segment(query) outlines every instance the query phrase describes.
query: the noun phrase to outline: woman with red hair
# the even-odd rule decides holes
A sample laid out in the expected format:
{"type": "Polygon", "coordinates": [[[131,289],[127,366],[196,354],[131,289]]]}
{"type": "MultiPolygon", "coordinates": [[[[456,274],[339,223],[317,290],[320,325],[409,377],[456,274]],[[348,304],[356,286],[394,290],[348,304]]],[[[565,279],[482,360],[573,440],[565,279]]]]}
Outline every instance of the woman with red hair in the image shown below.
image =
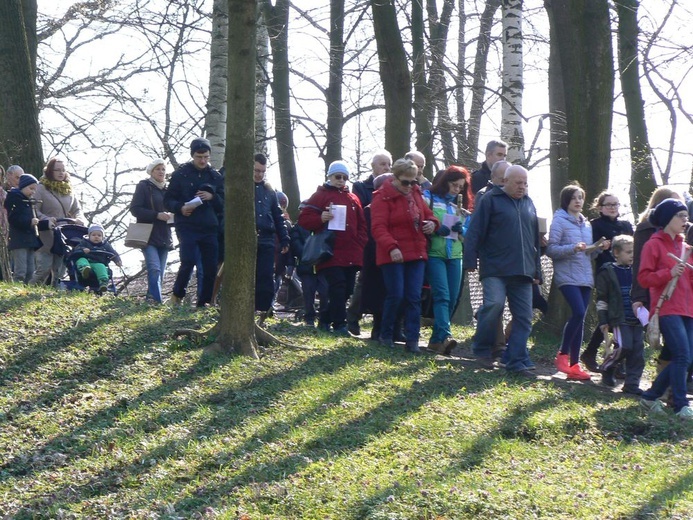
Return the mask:
{"type": "Polygon", "coordinates": [[[432,236],[428,252],[428,259],[426,271],[433,301],[434,322],[432,335],[429,344],[429,349],[447,355],[458,344],[452,337],[450,323],[461,288],[462,270],[463,239],[470,212],[473,208],[473,199],[469,172],[463,167],[452,165],[439,175],[430,189],[423,192],[424,199],[441,225],[432,236]]]}

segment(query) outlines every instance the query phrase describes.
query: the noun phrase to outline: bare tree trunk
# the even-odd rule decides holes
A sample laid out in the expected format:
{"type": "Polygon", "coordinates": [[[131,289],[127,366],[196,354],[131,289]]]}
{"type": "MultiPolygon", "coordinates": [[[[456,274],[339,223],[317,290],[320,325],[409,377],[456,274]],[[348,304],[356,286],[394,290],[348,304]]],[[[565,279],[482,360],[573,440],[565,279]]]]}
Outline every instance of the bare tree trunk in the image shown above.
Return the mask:
{"type": "MultiPolygon", "coordinates": [[[[445,63],[447,47],[447,39],[451,16],[454,8],[454,0],[445,0],[440,17],[438,15],[435,2],[428,2],[427,9],[429,23],[430,45],[430,60],[429,91],[432,98],[433,105],[438,115],[438,131],[440,135],[444,158],[444,163],[448,165],[456,162],[456,155],[454,147],[453,132],[454,128],[450,116],[448,102],[448,95],[445,78],[445,63]]],[[[431,117],[431,125],[434,118],[431,117]]],[[[433,161],[429,161],[433,167],[433,161]]]]}
{"type": "Polygon", "coordinates": [[[255,142],[254,118],[255,104],[255,84],[247,79],[255,77],[256,65],[256,0],[228,0],[229,24],[229,39],[228,70],[235,72],[228,77],[228,112],[233,124],[227,125],[227,136],[226,161],[236,167],[228,169],[225,176],[225,263],[233,267],[233,283],[225,283],[222,288],[222,300],[220,310],[219,343],[223,349],[257,357],[254,315],[254,295],[256,240],[254,196],[254,188],[252,177],[255,142]]]}
{"type": "Polygon", "coordinates": [[[269,76],[268,71],[270,50],[269,47],[269,39],[266,25],[262,16],[258,12],[257,41],[256,91],[255,112],[255,133],[256,151],[267,155],[267,143],[268,139],[267,130],[267,90],[269,83],[269,76]]]}
{"type": "Polygon", "coordinates": [[[43,166],[43,153],[41,145],[37,106],[35,99],[35,84],[22,7],[20,0],[6,0],[0,3],[0,70],[11,71],[12,80],[0,81],[0,164],[8,165],[15,163],[22,165],[26,172],[40,176],[43,166]]]}
{"type": "Polygon", "coordinates": [[[503,79],[501,104],[502,108],[501,138],[508,144],[507,159],[511,163],[524,165],[526,161],[524,146],[525,141],[522,127],[523,77],[523,35],[522,30],[523,8],[523,0],[503,0],[503,79]]]}
{"type": "Polygon", "coordinates": [[[326,92],[327,114],[327,123],[325,161],[326,167],[332,162],[342,158],[342,136],[343,124],[342,89],[344,58],[344,0],[330,0],[330,43],[329,84],[326,92]]]}
{"type": "Polygon", "coordinates": [[[491,40],[491,32],[494,16],[501,4],[501,0],[487,0],[485,8],[481,16],[479,34],[474,65],[472,85],[472,97],[468,121],[468,130],[466,142],[458,153],[464,164],[477,164],[477,152],[479,148],[479,139],[481,120],[483,114],[487,69],[488,56],[491,40]]]}
{"type": "Polygon", "coordinates": [[[423,10],[422,0],[412,0],[412,45],[413,51],[412,62],[412,81],[414,89],[414,98],[413,102],[414,120],[416,136],[415,147],[426,156],[426,166],[425,175],[429,178],[433,162],[432,146],[433,138],[432,121],[434,116],[434,112],[426,77],[426,63],[423,10]]]}
{"type": "Polygon", "coordinates": [[[379,59],[380,78],[382,83],[385,102],[385,148],[390,151],[393,157],[402,157],[409,151],[410,143],[410,126],[412,107],[412,84],[408,66],[408,61],[397,19],[397,15],[394,4],[388,0],[371,0],[374,28],[379,59]]]}
{"type": "Polygon", "coordinates": [[[607,187],[612,123],[614,74],[609,12],[609,4],[600,0],[545,0],[545,5],[549,10],[560,55],[563,90],[565,95],[569,161],[568,165],[569,177],[581,183],[590,199],[607,187]]]}
{"type": "Polygon", "coordinates": [[[37,0],[22,0],[22,10],[24,18],[24,25],[27,42],[32,73],[32,83],[36,85],[36,75],[37,53],[38,42],[37,31],[37,10],[38,12],[37,0]]]}
{"type": "Polygon", "coordinates": [[[645,208],[650,195],[656,186],[652,161],[652,153],[650,148],[639,75],[638,38],[639,31],[637,19],[639,0],[618,0],[616,4],[618,19],[619,69],[628,125],[631,160],[631,181],[630,200],[634,216],[639,213],[640,208],[645,208]]]}
{"type": "Polygon", "coordinates": [[[267,26],[272,54],[272,93],[274,104],[274,113],[277,139],[278,159],[282,186],[282,190],[287,196],[290,202],[289,211],[292,215],[297,215],[300,199],[294,155],[294,144],[290,105],[291,96],[289,78],[288,48],[289,0],[276,0],[274,7],[269,0],[264,0],[263,7],[264,16],[267,26]]]}
{"type": "Polygon", "coordinates": [[[217,169],[222,166],[225,153],[226,137],[227,112],[228,42],[228,0],[214,0],[213,4],[212,19],[211,48],[209,88],[204,128],[205,135],[212,145],[211,162],[217,169]]]}

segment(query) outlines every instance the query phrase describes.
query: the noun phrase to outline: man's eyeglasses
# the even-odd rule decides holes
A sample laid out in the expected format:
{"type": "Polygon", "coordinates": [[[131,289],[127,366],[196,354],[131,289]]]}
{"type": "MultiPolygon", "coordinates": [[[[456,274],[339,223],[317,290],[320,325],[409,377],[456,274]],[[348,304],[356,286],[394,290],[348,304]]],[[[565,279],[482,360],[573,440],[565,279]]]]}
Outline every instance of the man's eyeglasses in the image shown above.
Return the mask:
{"type": "Polygon", "coordinates": [[[348,176],[346,175],[339,174],[336,174],[332,175],[332,177],[337,180],[342,180],[346,181],[348,180],[348,176]]]}
{"type": "Polygon", "coordinates": [[[419,184],[420,183],[416,180],[410,180],[402,179],[398,179],[400,184],[405,187],[414,186],[418,186],[419,184]]]}
{"type": "Polygon", "coordinates": [[[602,207],[611,208],[618,208],[620,207],[620,203],[605,203],[607,204],[602,204],[602,207]]]}

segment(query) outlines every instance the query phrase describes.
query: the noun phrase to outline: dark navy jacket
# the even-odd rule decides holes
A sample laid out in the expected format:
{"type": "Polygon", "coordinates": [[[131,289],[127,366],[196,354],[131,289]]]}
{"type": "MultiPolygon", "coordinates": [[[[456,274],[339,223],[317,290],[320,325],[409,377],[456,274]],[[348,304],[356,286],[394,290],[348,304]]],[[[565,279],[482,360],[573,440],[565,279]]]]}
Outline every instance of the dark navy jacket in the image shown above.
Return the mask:
{"type": "Polygon", "coordinates": [[[499,187],[495,187],[485,194],[473,212],[464,241],[463,269],[475,269],[479,260],[479,273],[480,279],[487,277],[524,276],[530,279],[542,280],[540,257],[540,246],[536,210],[531,199],[527,196],[517,200],[510,197],[499,187]]]}
{"type": "Polygon", "coordinates": [[[8,193],[3,206],[7,210],[9,226],[9,250],[22,249],[39,249],[42,245],[35,228],[31,225],[31,221],[34,216],[30,200],[17,188],[12,188],[8,193]]]}
{"type": "Polygon", "coordinates": [[[274,239],[276,234],[281,247],[288,246],[290,242],[286,221],[280,208],[278,202],[276,192],[264,182],[255,183],[255,212],[256,228],[258,236],[258,241],[270,241],[274,244],[274,239]]]}
{"type": "Polygon", "coordinates": [[[175,214],[175,224],[177,228],[200,232],[212,232],[216,233],[219,225],[218,215],[223,212],[224,195],[223,190],[223,177],[209,165],[204,170],[198,170],[191,161],[180,166],[174,173],[164,196],[164,204],[167,209],[175,214]],[[207,191],[213,191],[213,198],[195,209],[190,216],[182,216],[181,209],[183,205],[194,198],[196,193],[201,189],[207,191]]]}
{"type": "Polygon", "coordinates": [[[362,209],[369,205],[372,201],[372,197],[374,189],[374,178],[372,174],[365,180],[356,182],[353,184],[352,193],[356,195],[359,199],[361,203],[362,209]]]}
{"type": "Polygon", "coordinates": [[[158,213],[165,211],[164,204],[164,200],[165,190],[159,188],[147,179],[138,182],[130,207],[130,212],[136,218],[138,223],[152,223],[153,227],[148,244],[160,248],[165,248],[172,249],[172,243],[170,227],[165,221],[162,221],[157,218],[158,213]]]}

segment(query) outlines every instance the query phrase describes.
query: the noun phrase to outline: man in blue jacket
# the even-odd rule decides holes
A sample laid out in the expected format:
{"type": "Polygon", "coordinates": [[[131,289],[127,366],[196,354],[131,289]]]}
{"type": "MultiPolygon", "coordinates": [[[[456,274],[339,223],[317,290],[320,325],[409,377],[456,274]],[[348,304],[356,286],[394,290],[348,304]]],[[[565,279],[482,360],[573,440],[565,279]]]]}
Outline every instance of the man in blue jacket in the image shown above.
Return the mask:
{"type": "Polygon", "coordinates": [[[254,165],[253,178],[255,185],[255,216],[257,235],[256,275],[255,294],[255,310],[265,313],[270,309],[274,296],[274,279],[275,241],[278,242],[282,254],[288,253],[290,242],[286,221],[279,206],[276,192],[266,180],[267,158],[259,153],[254,156],[254,165]]]}
{"type": "Polygon", "coordinates": [[[477,314],[477,328],[473,340],[473,352],[486,367],[492,364],[491,352],[496,338],[496,324],[502,314],[506,297],[508,301],[513,323],[506,352],[506,369],[510,372],[533,377],[528,370],[535,367],[528,355],[527,342],[531,330],[532,308],[532,283],[541,284],[540,245],[536,209],[527,194],[527,170],[515,164],[506,170],[504,187],[496,186],[484,195],[472,216],[465,239],[464,270],[476,271],[478,259],[483,293],[483,304],[477,314]]]}
{"type": "Polygon", "coordinates": [[[180,248],[180,266],[173,288],[172,303],[180,304],[186,293],[186,289],[198,257],[201,258],[203,270],[202,288],[198,295],[197,306],[201,307],[210,303],[217,271],[219,214],[223,211],[224,194],[222,177],[209,163],[211,148],[209,141],[203,138],[197,138],[192,141],[190,148],[192,160],[180,166],[173,174],[164,198],[164,204],[167,209],[175,214],[175,228],[180,248]]]}

